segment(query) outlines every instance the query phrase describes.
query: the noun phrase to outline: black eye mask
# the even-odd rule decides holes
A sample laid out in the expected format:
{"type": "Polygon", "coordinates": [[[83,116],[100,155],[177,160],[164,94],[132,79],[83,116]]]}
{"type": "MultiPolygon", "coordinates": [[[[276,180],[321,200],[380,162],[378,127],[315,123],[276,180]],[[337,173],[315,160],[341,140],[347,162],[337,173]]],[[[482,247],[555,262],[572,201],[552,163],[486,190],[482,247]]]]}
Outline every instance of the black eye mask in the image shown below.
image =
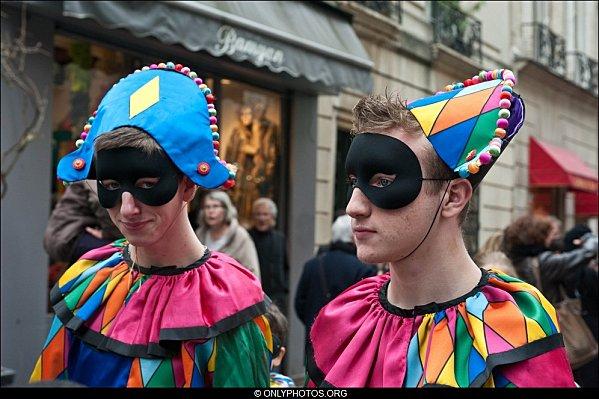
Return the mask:
{"type": "Polygon", "coordinates": [[[176,194],[179,184],[177,170],[170,160],[165,155],[157,153],[150,155],[144,153],[137,149],[125,147],[111,150],[102,150],[97,153],[95,161],[96,175],[98,182],[98,195],[100,204],[105,208],[111,208],[117,205],[122,196],[122,192],[128,192],[136,199],[149,206],[160,206],[169,202],[176,194]],[[142,178],[159,178],[158,182],[150,188],[137,187],[136,182],[142,178]],[[116,181],[118,189],[109,189],[110,185],[106,184],[106,180],[116,181]]]}
{"type": "Polygon", "coordinates": [[[416,199],[420,192],[423,178],[420,164],[417,157],[411,149],[403,142],[387,135],[370,133],[362,133],[353,138],[347,157],[345,166],[347,174],[356,176],[356,180],[348,192],[348,202],[354,187],[358,187],[371,202],[376,206],[383,209],[396,209],[406,206],[416,199]],[[378,173],[389,175],[395,175],[394,181],[386,187],[375,187],[370,184],[371,178],[378,173]]]}

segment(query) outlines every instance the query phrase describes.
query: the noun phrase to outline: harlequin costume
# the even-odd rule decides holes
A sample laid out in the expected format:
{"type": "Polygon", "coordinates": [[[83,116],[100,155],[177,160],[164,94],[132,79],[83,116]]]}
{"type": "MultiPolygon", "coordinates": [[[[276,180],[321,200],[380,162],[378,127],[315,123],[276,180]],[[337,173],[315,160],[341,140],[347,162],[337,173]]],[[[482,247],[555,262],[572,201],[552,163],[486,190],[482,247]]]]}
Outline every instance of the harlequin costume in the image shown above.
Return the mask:
{"type": "MultiPolygon", "coordinates": [[[[467,387],[574,386],[554,308],[535,287],[495,270],[481,270],[481,280],[470,292],[451,301],[417,306],[413,309],[402,309],[389,303],[387,297],[390,273],[365,279],[351,287],[322,309],[314,322],[306,348],[307,385],[311,387],[412,387],[435,386],[467,387]]],[[[510,70],[501,70],[483,71],[471,79],[451,85],[434,95],[407,103],[407,108],[413,114],[438,155],[455,176],[469,179],[473,187],[477,186],[524,122],[524,102],[513,90],[516,79],[510,70]]],[[[361,133],[354,138],[346,163],[348,174],[357,176],[354,183],[373,204],[383,209],[396,209],[408,204],[418,196],[422,181],[435,179],[423,177],[416,155],[400,140],[381,134],[361,133]],[[385,188],[367,185],[373,174],[382,170],[398,177],[385,188]]]]}
{"type": "MultiPolygon", "coordinates": [[[[120,387],[185,387],[268,386],[273,343],[267,319],[263,316],[270,301],[263,293],[259,281],[244,267],[227,255],[207,250],[202,257],[187,267],[142,267],[132,263],[127,242],[123,239],[89,252],[71,266],[59,280],[50,295],[55,316],[43,349],[31,377],[32,382],[43,380],[71,380],[87,386],[120,387]]],[[[171,163],[195,183],[206,188],[232,187],[235,175],[226,162],[218,158],[218,126],[211,92],[189,68],[169,62],[142,68],[117,83],[106,95],[84,129],[76,150],[62,159],[58,168],[58,177],[67,182],[82,180],[100,172],[101,161],[93,158],[93,140],[99,135],[123,126],[137,127],[151,135],[162,148],[171,163]]],[[[169,200],[169,177],[165,175],[165,185],[157,198],[137,198],[143,202],[169,200]]],[[[103,206],[116,199],[101,192],[99,183],[99,198],[103,206]]]]}

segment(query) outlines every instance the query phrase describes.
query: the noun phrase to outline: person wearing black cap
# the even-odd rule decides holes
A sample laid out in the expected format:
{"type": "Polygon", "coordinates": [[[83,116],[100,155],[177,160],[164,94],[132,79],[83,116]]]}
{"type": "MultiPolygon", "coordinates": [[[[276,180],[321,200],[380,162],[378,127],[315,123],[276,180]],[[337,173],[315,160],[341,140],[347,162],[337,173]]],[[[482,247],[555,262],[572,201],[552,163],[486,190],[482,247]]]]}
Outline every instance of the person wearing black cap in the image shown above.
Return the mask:
{"type": "Polygon", "coordinates": [[[365,279],[351,287],[320,310],[311,330],[306,355],[308,387],[418,387],[429,386],[486,387],[575,386],[554,309],[536,288],[496,270],[480,270],[468,255],[461,233],[461,226],[473,191],[524,123],[524,102],[513,90],[517,79],[510,70],[485,71],[463,82],[450,85],[435,95],[406,103],[393,96],[369,96],[360,100],[354,109],[354,137],[346,159],[346,170],[350,184],[347,213],[351,218],[359,260],[369,263],[389,262],[390,273],[365,279]]]}

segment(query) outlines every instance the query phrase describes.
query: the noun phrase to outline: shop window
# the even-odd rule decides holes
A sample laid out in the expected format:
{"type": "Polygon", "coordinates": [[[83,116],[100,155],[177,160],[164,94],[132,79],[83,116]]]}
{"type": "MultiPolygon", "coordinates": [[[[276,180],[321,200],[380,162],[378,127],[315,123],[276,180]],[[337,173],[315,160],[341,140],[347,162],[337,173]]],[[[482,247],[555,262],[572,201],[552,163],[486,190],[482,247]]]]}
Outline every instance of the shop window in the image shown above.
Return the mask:
{"type": "Polygon", "coordinates": [[[251,226],[252,202],[260,197],[267,197],[272,199],[279,205],[284,177],[281,119],[281,96],[277,93],[227,79],[220,79],[220,99],[218,103],[221,158],[237,166],[236,186],[228,192],[238,211],[239,222],[246,227],[251,226]]]}
{"type": "Polygon", "coordinates": [[[75,149],[74,144],[87,120],[92,113],[97,107],[104,94],[121,78],[142,65],[142,59],[127,53],[102,46],[83,39],[74,38],[58,34],[54,38],[54,79],[52,121],[53,141],[53,178],[52,189],[53,207],[64,191],[64,187],[56,178],[56,166],[61,157],[75,149]]]}

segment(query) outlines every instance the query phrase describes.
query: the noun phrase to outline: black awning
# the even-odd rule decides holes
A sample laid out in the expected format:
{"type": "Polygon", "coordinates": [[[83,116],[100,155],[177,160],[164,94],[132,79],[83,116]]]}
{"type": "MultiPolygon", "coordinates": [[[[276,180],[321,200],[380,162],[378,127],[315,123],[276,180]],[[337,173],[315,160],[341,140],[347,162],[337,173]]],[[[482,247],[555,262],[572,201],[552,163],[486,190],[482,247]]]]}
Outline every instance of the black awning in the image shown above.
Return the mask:
{"type": "Polygon", "coordinates": [[[63,1],[63,15],[79,19],[90,18],[109,29],[125,28],[138,37],[154,37],[167,44],[180,44],[194,52],[203,50],[216,57],[227,56],[236,61],[248,61],[258,67],[265,67],[276,73],[284,72],[294,77],[302,76],[312,82],[318,82],[330,89],[352,88],[368,94],[372,89],[370,70],[373,64],[366,53],[349,20],[340,14],[332,12],[319,5],[306,2],[193,1],[120,2],[114,1],[63,1]]]}

